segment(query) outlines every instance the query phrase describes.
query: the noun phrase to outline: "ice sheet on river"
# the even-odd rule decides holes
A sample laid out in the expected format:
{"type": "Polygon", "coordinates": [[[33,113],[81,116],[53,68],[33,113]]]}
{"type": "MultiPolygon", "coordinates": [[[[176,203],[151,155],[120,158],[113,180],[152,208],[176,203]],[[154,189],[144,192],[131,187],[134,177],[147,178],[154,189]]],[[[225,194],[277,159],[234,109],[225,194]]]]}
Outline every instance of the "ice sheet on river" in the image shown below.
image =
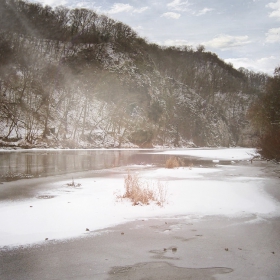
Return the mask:
{"type": "MultiPolygon", "coordinates": [[[[155,217],[165,217],[184,216],[188,219],[196,219],[202,216],[213,215],[233,216],[252,215],[262,219],[272,215],[279,215],[279,205],[277,201],[265,192],[264,188],[271,178],[263,176],[260,169],[249,163],[244,165],[218,166],[211,168],[180,168],[171,170],[163,168],[139,168],[138,175],[145,180],[162,181],[167,187],[167,203],[162,207],[152,204],[145,206],[132,206],[131,202],[126,200],[118,201],[117,196],[124,192],[124,173],[129,167],[116,169],[115,176],[87,178],[75,178],[76,187],[67,186],[70,180],[63,181],[59,180],[52,184],[51,188],[38,192],[34,198],[29,199],[4,201],[0,203],[0,246],[19,245],[42,242],[67,238],[86,236],[96,230],[138,219],[145,219],[155,217]]],[[[27,184],[35,179],[19,180],[17,184],[27,184]]],[[[42,184],[47,182],[50,178],[42,178],[42,184]]],[[[252,152],[243,150],[247,154],[252,152]]],[[[231,152],[227,151],[228,157],[231,152]]]]}

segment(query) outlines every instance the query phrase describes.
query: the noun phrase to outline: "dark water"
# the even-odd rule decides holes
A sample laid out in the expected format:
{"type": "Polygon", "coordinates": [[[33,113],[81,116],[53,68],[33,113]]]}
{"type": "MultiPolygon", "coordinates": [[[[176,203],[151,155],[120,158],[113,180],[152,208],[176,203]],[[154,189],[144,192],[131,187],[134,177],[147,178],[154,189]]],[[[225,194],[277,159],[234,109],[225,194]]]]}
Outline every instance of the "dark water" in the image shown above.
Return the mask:
{"type": "Polygon", "coordinates": [[[160,164],[164,162],[164,156],[157,156],[154,154],[150,154],[150,151],[138,150],[26,150],[22,151],[6,151],[0,152],[0,181],[7,181],[25,178],[30,178],[68,173],[91,170],[96,170],[122,166],[133,164],[160,164]]]}
{"type": "MultiPolygon", "coordinates": [[[[165,162],[170,156],[166,155],[158,154],[156,150],[22,150],[20,151],[4,151],[0,152],[0,181],[8,181],[26,178],[30,178],[54,175],[83,171],[104,169],[135,164],[151,164],[157,166],[164,166],[165,162]]],[[[184,156],[186,157],[181,157],[186,166],[190,165],[199,166],[203,164],[204,167],[213,165],[212,162],[200,160],[184,156]]]]}

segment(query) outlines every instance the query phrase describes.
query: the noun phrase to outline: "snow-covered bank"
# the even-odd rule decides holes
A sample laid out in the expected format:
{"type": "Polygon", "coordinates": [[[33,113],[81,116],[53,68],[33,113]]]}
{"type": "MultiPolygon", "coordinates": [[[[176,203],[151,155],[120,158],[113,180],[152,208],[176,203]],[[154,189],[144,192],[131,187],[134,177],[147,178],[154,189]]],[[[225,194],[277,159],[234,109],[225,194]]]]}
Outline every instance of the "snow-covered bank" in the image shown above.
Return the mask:
{"type": "MultiPolygon", "coordinates": [[[[242,166],[235,164],[226,167],[221,165],[211,168],[191,168],[168,169],[162,168],[154,169],[139,167],[138,175],[145,180],[161,181],[166,185],[168,203],[162,208],[154,204],[146,206],[132,206],[131,202],[117,199],[118,195],[124,192],[124,173],[129,167],[120,168],[113,176],[75,179],[75,184],[82,184],[78,187],[73,187],[66,185],[72,181],[57,181],[50,190],[38,193],[34,198],[30,199],[0,202],[0,246],[19,245],[41,242],[46,242],[45,239],[51,240],[85,236],[90,233],[85,229],[92,231],[138,219],[144,219],[154,217],[172,217],[176,216],[197,217],[209,215],[225,215],[230,217],[244,215],[254,215],[261,217],[280,214],[278,202],[264,192],[264,186],[270,179],[258,175],[259,169],[253,165],[242,166]]],[[[234,156],[235,149],[223,150],[229,156],[234,156]]],[[[252,151],[243,149],[244,155],[252,151]]],[[[208,152],[200,150],[200,155],[208,152]]]]}

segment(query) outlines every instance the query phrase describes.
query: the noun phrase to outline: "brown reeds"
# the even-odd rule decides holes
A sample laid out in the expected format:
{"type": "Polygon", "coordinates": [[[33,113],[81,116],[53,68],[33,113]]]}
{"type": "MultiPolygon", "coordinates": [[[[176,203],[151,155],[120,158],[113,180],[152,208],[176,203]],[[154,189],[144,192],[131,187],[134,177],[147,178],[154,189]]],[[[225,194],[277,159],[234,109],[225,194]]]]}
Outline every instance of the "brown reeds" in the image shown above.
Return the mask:
{"type": "Polygon", "coordinates": [[[178,158],[178,157],[173,156],[166,160],[165,167],[166,168],[170,169],[177,168],[181,166],[181,163],[179,159],[178,158]]]}
{"type": "Polygon", "coordinates": [[[137,174],[132,174],[128,173],[125,178],[124,184],[125,188],[125,192],[122,198],[127,198],[131,200],[133,205],[146,205],[150,204],[153,200],[158,205],[162,207],[167,200],[167,190],[165,185],[158,181],[157,183],[141,180],[137,174]]]}

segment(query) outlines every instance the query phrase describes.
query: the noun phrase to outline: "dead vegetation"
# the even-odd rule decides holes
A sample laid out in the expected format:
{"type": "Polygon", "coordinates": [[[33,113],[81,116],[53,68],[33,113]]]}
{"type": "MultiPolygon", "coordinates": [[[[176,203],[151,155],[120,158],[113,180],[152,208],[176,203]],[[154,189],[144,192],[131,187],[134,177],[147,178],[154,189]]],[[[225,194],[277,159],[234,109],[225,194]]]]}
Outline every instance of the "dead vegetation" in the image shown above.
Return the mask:
{"type": "Polygon", "coordinates": [[[158,206],[162,207],[167,201],[167,191],[166,187],[163,183],[159,182],[146,181],[139,178],[138,174],[132,174],[128,173],[125,178],[124,184],[125,188],[125,193],[119,198],[127,198],[131,200],[133,205],[148,205],[152,202],[155,202],[158,206]]]}
{"type": "Polygon", "coordinates": [[[79,183],[75,183],[74,179],[72,177],[72,182],[68,183],[66,183],[66,186],[77,188],[81,186],[81,184],[79,183]]]}
{"type": "Polygon", "coordinates": [[[166,160],[165,167],[166,168],[170,169],[177,168],[183,165],[182,161],[178,158],[179,157],[174,156],[166,160]]]}

